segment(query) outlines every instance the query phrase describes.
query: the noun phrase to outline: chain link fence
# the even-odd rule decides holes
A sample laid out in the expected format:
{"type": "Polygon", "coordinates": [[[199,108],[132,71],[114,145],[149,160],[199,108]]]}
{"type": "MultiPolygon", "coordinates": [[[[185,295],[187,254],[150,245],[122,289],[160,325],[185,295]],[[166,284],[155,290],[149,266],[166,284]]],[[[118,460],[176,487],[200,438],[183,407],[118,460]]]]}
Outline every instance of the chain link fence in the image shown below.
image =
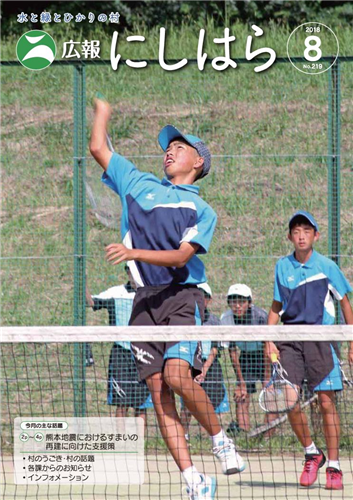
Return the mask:
{"type": "MultiPolygon", "coordinates": [[[[204,258],[209,281],[214,293],[213,310],[219,314],[226,306],[225,297],[229,284],[245,281],[253,290],[255,302],[267,310],[271,302],[274,264],[277,258],[290,252],[292,248],[286,238],[288,218],[299,208],[313,212],[320,224],[321,238],[316,248],[340,263],[349,280],[353,281],[352,234],[352,156],[349,146],[352,129],[351,91],[353,76],[350,60],[342,60],[325,73],[313,76],[303,75],[284,62],[276,64],[270,71],[253,76],[253,64],[242,65],[235,71],[217,72],[207,66],[202,73],[192,64],[177,72],[165,72],[152,63],[141,73],[122,65],[117,73],[112,72],[109,64],[91,65],[54,64],[50,73],[37,74],[25,70],[19,65],[2,65],[3,111],[2,115],[3,135],[2,270],[3,293],[2,320],[3,325],[86,324],[85,291],[86,274],[89,289],[95,293],[125,280],[123,267],[114,268],[104,261],[104,245],[121,239],[117,229],[108,229],[100,222],[86,199],[85,186],[86,173],[99,197],[109,196],[100,185],[100,168],[89,155],[87,145],[92,117],[91,102],[97,90],[103,91],[114,108],[110,130],[115,149],[132,160],[139,169],[162,176],[162,156],[156,138],[161,127],[170,123],[199,136],[208,144],[213,156],[212,172],[200,182],[201,194],[217,213],[218,223],[211,250],[204,258]]],[[[119,218],[118,197],[113,202],[113,218],[119,218]]],[[[87,322],[97,321],[89,315],[87,322]]]]}

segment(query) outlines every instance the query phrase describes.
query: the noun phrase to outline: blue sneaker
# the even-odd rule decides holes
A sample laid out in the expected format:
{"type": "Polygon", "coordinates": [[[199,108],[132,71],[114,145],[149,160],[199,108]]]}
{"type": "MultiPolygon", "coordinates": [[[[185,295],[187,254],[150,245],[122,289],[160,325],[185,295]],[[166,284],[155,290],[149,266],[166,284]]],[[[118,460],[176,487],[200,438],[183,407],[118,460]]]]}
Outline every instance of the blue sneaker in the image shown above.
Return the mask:
{"type": "Polygon", "coordinates": [[[217,487],[216,479],[212,477],[204,475],[205,474],[200,474],[201,482],[192,489],[188,488],[186,490],[190,500],[211,500],[215,499],[215,495],[217,487]]]}
{"type": "Polygon", "coordinates": [[[232,440],[229,440],[212,449],[215,456],[221,464],[223,474],[229,475],[242,472],[245,468],[244,462],[241,456],[237,452],[234,444],[232,440]]]}

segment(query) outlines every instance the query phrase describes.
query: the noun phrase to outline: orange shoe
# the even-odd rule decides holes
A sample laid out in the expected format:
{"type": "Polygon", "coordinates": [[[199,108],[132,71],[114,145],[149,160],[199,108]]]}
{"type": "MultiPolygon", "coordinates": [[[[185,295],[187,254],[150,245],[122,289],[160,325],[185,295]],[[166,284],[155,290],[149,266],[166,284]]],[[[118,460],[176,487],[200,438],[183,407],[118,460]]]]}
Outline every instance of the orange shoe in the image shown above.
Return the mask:
{"type": "Polygon", "coordinates": [[[324,464],[326,460],[325,456],[321,450],[318,450],[320,454],[306,454],[305,459],[304,468],[300,478],[300,485],[304,487],[308,487],[312,485],[317,479],[318,471],[324,464]]]}
{"type": "Polygon", "coordinates": [[[342,471],[339,470],[333,467],[327,467],[326,472],[326,489],[331,490],[342,490],[343,488],[343,482],[342,480],[343,476],[342,471]]]}

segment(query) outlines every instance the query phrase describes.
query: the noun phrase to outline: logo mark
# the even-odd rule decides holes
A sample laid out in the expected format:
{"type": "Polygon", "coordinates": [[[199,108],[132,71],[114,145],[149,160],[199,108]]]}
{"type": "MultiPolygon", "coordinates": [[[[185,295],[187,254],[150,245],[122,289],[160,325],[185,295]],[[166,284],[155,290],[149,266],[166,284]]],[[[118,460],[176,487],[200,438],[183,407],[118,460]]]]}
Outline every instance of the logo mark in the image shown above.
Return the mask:
{"type": "Polygon", "coordinates": [[[148,193],[146,197],[147,200],[154,200],[155,196],[155,194],[153,193],[148,193]]]}
{"type": "Polygon", "coordinates": [[[151,360],[150,362],[146,357],[152,359],[154,359],[154,356],[149,353],[141,348],[136,347],[138,346],[131,345],[132,350],[134,351],[134,355],[137,360],[145,364],[151,364],[151,360]]]}
{"type": "Polygon", "coordinates": [[[118,397],[122,398],[126,396],[126,394],[125,392],[114,378],[112,380],[112,385],[116,392],[118,396],[118,397]]]}
{"type": "Polygon", "coordinates": [[[46,32],[39,30],[32,30],[22,35],[20,39],[18,40],[16,48],[16,54],[19,61],[25,68],[32,70],[41,70],[51,65],[55,58],[56,54],[56,46],[52,37],[46,32]]]}
{"type": "Polygon", "coordinates": [[[294,280],[294,276],[290,276],[290,278],[289,276],[287,281],[289,282],[293,282],[294,280]]]}

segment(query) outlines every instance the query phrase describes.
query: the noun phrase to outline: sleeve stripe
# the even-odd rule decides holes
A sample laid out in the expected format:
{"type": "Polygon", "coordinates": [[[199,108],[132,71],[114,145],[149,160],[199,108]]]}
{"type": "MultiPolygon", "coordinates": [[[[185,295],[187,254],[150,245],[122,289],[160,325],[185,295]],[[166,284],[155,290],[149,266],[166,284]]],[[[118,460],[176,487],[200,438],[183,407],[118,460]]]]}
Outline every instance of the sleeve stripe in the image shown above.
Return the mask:
{"type": "Polygon", "coordinates": [[[189,242],[193,239],[198,235],[198,231],[197,224],[195,226],[186,228],[183,233],[180,243],[185,242],[189,242]]]}
{"type": "Polygon", "coordinates": [[[332,292],[334,296],[337,300],[341,301],[343,298],[335,288],[329,283],[328,287],[331,292],[332,292]]]}

